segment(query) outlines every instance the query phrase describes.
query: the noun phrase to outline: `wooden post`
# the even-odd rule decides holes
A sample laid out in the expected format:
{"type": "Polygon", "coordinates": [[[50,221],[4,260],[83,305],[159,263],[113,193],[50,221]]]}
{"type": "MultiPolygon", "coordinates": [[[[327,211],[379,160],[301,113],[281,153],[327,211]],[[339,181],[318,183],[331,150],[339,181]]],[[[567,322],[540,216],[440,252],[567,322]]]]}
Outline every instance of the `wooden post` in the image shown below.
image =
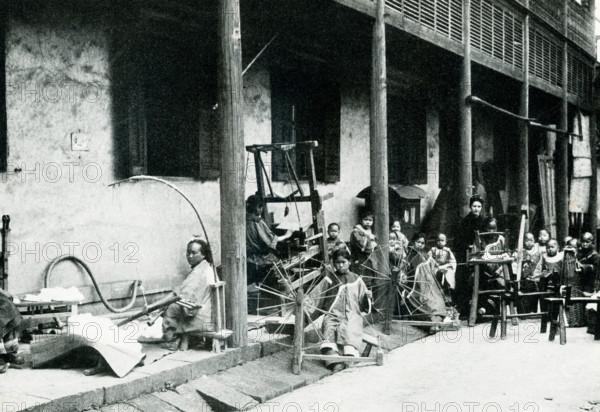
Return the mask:
{"type": "Polygon", "coordinates": [[[245,150],[243,132],[243,118],[241,40],[239,0],[220,0],[219,34],[220,42],[218,65],[218,90],[219,122],[221,137],[221,174],[220,181],[221,215],[221,256],[223,275],[226,282],[226,315],[228,328],[233,331],[232,346],[242,347],[247,345],[247,298],[245,252],[246,237],[245,228],[245,212],[243,168],[245,150]]]}
{"type": "Polygon", "coordinates": [[[480,271],[479,264],[474,264],[474,281],[472,295],[468,325],[472,327],[476,325],[477,314],[478,308],[480,271]]]}
{"type": "Polygon", "coordinates": [[[1,247],[2,253],[1,260],[2,258],[0,277],[1,284],[0,287],[8,292],[8,283],[9,271],[8,267],[9,257],[8,245],[10,241],[9,242],[10,226],[9,228],[10,220],[10,215],[2,215],[2,228],[1,239],[2,243],[1,247]]]}
{"type": "MultiPolygon", "coordinates": [[[[528,124],[523,121],[519,121],[519,163],[518,168],[520,177],[518,190],[519,194],[519,202],[529,208],[529,163],[528,140],[528,124]]],[[[529,21],[530,17],[528,12],[524,20],[523,51],[523,81],[521,86],[520,115],[524,117],[529,117],[529,21]]],[[[526,0],[525,7],[529,6],[528,1],[526,0]]]]}
{"type": "Polygon", "coordinates": [[[467,100],[471,93],[471,51],[470,28],[470,0],[463,0],[463,63],[460,90],[460,145],[459,149],[460,153],[459,201],[464,215],[469,212],[468,204],[470,196],[472,195],[472,118],[471,107],[467,100]]]}
{"type": "MultiPolygon", "coordinates": [[[[568,235],[569,222],[568,209],[568,199],[569,195],[568,190],[568,142],[569,136],[565,134],[558,134],[556,144],[556,153],[555,157],[556,161],[555,176],[556,204],[557,238],[562,239],[568,235]]],[[[568,130],[568,44],[566,40],[567,33],[568,5],[569,0],[565,0],[564,5],[564,22],[563,33],[565,37],[563,41],[563,59],[562,98],[560,122],[560,130],[568,130]]]]}
{"type": "MultiPolygon", "coordinates": [[[[389,238],[389,215],[387,151],[387,86],[386,63],[386,49],[384,11],[385,5],[384,0],[377,0],[376,20],[373,28],[372,49],[372,65],[370,119],[370,161],[371,201],[375,217],[374,228],[380,245],[387,245],[389,238]]],[[[377,271],[389,266],[389,262],[382,261],[388,258],[387,247],[383,247],[381,252],[376,255],[377,259],[374,263],[377,271]]]]}
{"type": "Polygon", "coordinates": [[[302,363],[304,336],[304,292],[301,286],[297,291],[296,297],[295,314],[294,343],[293,344],[292,373],[300,375],[302,363]]]}
{"type": "MultiPolygon", "coordinates": [[[[8,150],[7,141],[7,105],[6,98],[2,98],[0,101],[0,172],[7,172],[8,150]]],[[[6,68],[6,62],[7,48],[6,50],[7,40],[8,14],[9,2],[0,2],[0,67],[6,68]]],[[[0,76],[0,95],[5,97],[7,88],[6,81],[6,76],[0,76]]]]}
{"type": "MultiPolygon", "coordinates": [[[[597,192],[598,188],[597,175],[597,127],[596,120],[597,122],[596,108],[590,113],[589,120],[589,127],[591,155],[592,174],[591,177],[590,188],[589,209],[588,207],[590,231],[596,238],[598,223],[597,215],[598,205],[598,199],[597,192]]],[[[594,100],[596,97],[595,93],[592,94],[594,100]]],[[[597,239],[595,244],[598,244],[597,239]]],[[[595,100],[591,101],[595,103],[595,100]]]]}
{"type": "Polygon", "coordinates": [[[387,291],[387,296],[386,300],[387,304],[384,322],[383,332],[387,335],[389,335],[391,331],[391,326],[393,318],[395,308],[398,307],[396,303],[398,298],[397,295],[398,291],[396,287],[397,287],[400,274],[400,269],[396,270],[391,270],[390,276],[389,287],[387,291]]]}

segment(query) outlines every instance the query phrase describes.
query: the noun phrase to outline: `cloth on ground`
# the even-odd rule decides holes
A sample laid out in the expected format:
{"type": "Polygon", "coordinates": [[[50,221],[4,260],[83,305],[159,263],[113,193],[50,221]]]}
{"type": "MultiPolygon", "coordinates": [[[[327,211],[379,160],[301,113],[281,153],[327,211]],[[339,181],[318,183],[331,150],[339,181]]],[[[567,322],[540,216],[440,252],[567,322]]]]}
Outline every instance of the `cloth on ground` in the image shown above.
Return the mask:
{"type": "Polygon", "coordinates": [[[145,356],[142,352],[142,345],[131,338],[131,332],[126,324],[119,329],[110,319],[93,316],[89,314],[82,314],[68,318],[67,333],[57,335],[31,342],[30,348],[32,356],[33,367],[40,367],[73,351],[83,347],[90,347],[96,350],[118,377],[125,377],[145,356]]]}

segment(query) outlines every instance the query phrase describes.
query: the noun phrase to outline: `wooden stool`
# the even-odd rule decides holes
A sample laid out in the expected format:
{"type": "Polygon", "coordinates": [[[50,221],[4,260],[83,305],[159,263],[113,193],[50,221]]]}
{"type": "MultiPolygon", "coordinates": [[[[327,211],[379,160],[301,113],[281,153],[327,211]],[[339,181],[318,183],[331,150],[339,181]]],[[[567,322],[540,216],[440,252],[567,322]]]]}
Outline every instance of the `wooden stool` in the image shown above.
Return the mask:
{"type": "MultiPolygon", "coordinates": [[[[584,297],[570,297],[570,289],[568,286],[566,289],[565,297],[555,297],[543,299],[549,304],[549,318],[550,324],[549,341],[554,341],[557,329],[559,330],[560,344],[563,345],[567,343],[566,332],[566,308],[575,304],[581,304],[596,303],[596,314],[594,328],[594,340],[600,340],[600,316],[598,315],[600,312],[600,298],[584,297]]],[[[544,320],[543,318],[541,327],[545,329],[544,320]]]]}
{"type": "Polygon", "coordinates": [[[554,341],[558,329],[559,333],[560,339],[560,344],[563,345],[567,342],[566,336],[565,311],[565,299],[560,297],[551,297],[543,299],[548,305],[548,316],[546,319],[542,319],[542,329],[546,329],[545,325],[546,321],[550,321],[549,341],[554,341]]]}
{"type": "MultiPolygon", "coordinates": [[[[480,295],[501,296],[507,292],[506,288],[480,291],[480,265],[496,264],[500,264],[502,267],[504,279],[505,283],[510,282],[512,275],[512,259],[497,259],[493,260],[477,259],[471,259],[467,264],[474,267],[474,280],[469,320],[468,322],[469,326],[475,326],[475,324],[477,319],[479,298],[480,295]]],[[[484,318],[492,319],[492,320],[500,318],[501,314],[501,306],[495,314],[481,316],[484,318]]],[[[513,302],[509,302],[511,313],[515,313],[513,302]]]]}
{"type": "Polygon", "coordinates": [[[233,333],[232,331],[225,328],[225,282],[220,281],[210,285],[211,291],[211,322],[213,331],[201,332],[195,332],[181,335],[181,340],[179,346],[179,350],[187,350],[189,343],[190,336],[209,338],[213,339],[212,351],[217,353],[221,352],[221,345],[223,344],[225,351],[227,348],[227,340],[233,333]]]}

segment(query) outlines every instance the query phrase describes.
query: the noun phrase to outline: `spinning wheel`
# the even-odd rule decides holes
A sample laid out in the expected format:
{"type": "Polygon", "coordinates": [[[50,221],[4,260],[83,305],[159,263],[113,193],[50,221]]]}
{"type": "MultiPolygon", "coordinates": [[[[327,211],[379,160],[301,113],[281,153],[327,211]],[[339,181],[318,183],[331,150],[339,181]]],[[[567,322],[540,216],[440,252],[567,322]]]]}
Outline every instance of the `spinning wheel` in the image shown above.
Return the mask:
{"type": "Polygon", "coordinates": [[[417,326],[429,326],[435,329],[459,326],[458,315],[445,295],[438,276],[442,274],[437,265],[430,256],[411,247],[406,255],[393,250],[389,253],[387,245],[377,247],[371,255],[368,262],[362,264],[362,276],[372,284],[375,311],[384,322],[384,331],[389,334],[391,322],[417,326]],[[373,268],[372,262],[378,262],[380,267],[373,268]],[[384,255],[389,254],[389,259],[384,255]]]}
{"type": "MultiPolygon", "coordinates": [[[[374,297],[370,314],[362,313],[364,327],[369,327],[383,321],[384,332],[389,333],[391,323],[396,322],[407,325],[432,327],[436,330],[443,328],[455,328],[459,326],[457,314],[445,298],[442,288],[436,277],[438,270],[437,264],[427,255],[420,254],[414,249],[406,256],[396,254],[380,261],[386,262],[381,269],[375,269],[367,262],[363,263],[361,276],[364,282],[371,285],[374,297]]],[[[311,257],[299,269],[291,273],[286,270],[284,263],[276,264],[256,288],[273,303],[258,309],[262,317],[256,321],[265,325],[270,333],[295,334],[294,345],[282,344],[293,348],[298,360],[297,371],[303,359],[318,359],[334,361],[340,357],[311,354],[325,339],[321,330],[322,315],[332,314],[323,304],[331,295],[340,283],[332,267],[311,257]],[[313,339],[305,336],[305,332],[312,334],[313,339]]],[[[377,361],[377,358],[371,358],[366,350],[360,358],[342,358],[351,362],[377,361]]],[[[388,253],[387,248],[381,247],[375,250],[371,256],[370,260],[388,253]]],[[[369,350],[374,343],[372,338],[363,336],[369,350]]]]}

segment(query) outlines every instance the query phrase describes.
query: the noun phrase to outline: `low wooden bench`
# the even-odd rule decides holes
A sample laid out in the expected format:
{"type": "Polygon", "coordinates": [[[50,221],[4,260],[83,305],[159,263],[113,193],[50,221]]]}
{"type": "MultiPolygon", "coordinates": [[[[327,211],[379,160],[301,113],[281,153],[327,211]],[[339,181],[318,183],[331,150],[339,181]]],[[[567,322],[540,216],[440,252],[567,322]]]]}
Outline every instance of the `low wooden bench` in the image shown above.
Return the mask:
{"type": "Polygon", "coordinates": [[[63,325],[61,320],[78,314],[78,307],[79,301],[20,301],[14,305],[19,309],[23,319],[21,329],[26,328],[31,326],[32,322],[36,321],[38,322],[45,319],[52,320],[53,318],[59,328],[63,325]]]}
{"type": "MultiPolygon", "coordinates": [[[[597,305],[596,310],[596,314],[594,328],[594,340],[600,340],[600,298],[584,297],[570,297],[570,290],[567,289],[566,297],[553,297],[544,299],[548,304],[549,308],[548,310],[549,314],[548,317],[550,322],[549,337],[549,341],[554,341],[557,331],[558,331],[560,339],[560,344],[563,345],[567,343],[566,330],[566,308],[574,304],[583,304],[594,303],[597,305]]],[[[543,323],[541,327],[545,329],[545,325],[543,323]]]]}

